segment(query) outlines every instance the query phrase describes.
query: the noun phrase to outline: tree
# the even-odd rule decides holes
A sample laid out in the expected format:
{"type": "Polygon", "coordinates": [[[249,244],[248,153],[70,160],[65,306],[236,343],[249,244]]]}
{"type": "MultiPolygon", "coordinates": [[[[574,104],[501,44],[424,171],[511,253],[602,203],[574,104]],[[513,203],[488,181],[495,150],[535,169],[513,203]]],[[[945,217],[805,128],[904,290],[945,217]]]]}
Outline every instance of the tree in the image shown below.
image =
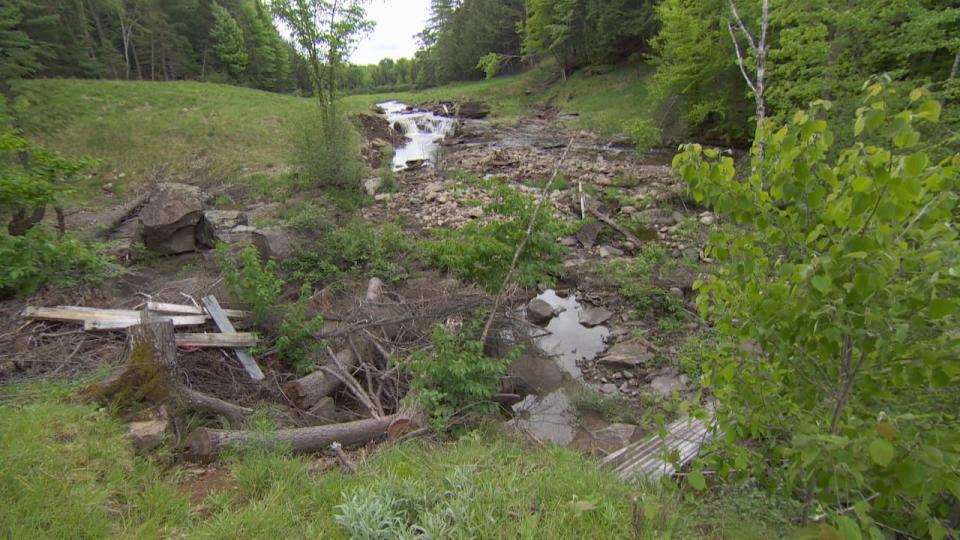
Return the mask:
{"type": "Polygon", "coordinates": [[[238,24],[226,9],[215,2],[211,5],[214,20],[210,35],[217,58],[225,65],[229,73],[237,80],[247,67],[248,55],[244,40],[244,36],[238,24]]]}
{"type": "Polygon", "coordinates": [[[745,181],[736,177],[733,159],[697,145],[687,145],[673,161],[696,201],[706,203],[739,226],[716,233],[706,251],[719,262],[712,274],[698,284],[700,309],[720,334],[721,352],[706,368],[706,386],[717,401],[717,415],[727,441],[723,455],[710,462],[722,477],[751,474],[803,500],[805,520],[817,504],[831,521],[819,527],[820,538],[860,538],[860,528],[876,539],[893,530],[906,536],[944,538],[960,489],[960,433],[956,429],[960,399],[955,389],[960,380],[960,319],[960,244],[955,220],[960,182],[960,153],[935,162],[930,154],[938,145],[922,146],[921,130],[940,121],[942,106],[921,88],[901,97],[887,77],[868,82],[852,129],[858,141],[837,154],[835,134],[822,118],[830,103],[819,102],[778,130],[768,128],[766,161],[755,155],[751,174],[745,181]],[[904,99],[910,104],[901,112],[891,106],[904,99]]]}

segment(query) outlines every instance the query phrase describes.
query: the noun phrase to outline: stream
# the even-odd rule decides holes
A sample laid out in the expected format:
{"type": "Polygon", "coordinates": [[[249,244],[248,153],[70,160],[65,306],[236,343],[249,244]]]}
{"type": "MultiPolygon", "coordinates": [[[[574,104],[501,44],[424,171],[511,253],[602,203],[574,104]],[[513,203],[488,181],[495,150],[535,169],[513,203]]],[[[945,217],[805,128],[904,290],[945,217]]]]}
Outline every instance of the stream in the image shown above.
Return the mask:
{"type": "Polygon", "coordinates": [[[417,110],[401,102],[393,100],[376,104],[384,110],[384,116],[392,126],[399,126],[401,130],[409,140],[404,144],[395,148],[395,153],[393,159],[393,169],[397,171],[412,168],[416,168],[426,163],[435,164],[442,140],[454,131],[457,119],[437,115],[431,112],[417,110]]]}

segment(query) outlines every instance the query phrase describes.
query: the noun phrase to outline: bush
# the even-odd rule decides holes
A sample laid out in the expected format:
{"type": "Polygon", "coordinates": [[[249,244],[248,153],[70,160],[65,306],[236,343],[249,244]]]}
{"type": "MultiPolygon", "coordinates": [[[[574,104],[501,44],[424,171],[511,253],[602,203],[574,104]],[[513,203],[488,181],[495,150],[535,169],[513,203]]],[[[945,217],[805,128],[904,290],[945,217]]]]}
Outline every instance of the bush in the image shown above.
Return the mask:
{"type": "Polygon", "coordinates": [[[293,278],[314,284],[337,279],[346,274],[362,277],[377,277],[387,282],[396,282],[406,278],[409,274],[403,259],[416,251],[416,245],[402,229],[395,225],[387,225],[378,229],[360,221],[354,221],[343,227],[331,230],[314,245],[313,249],[303,250],[284,262],[284,266],[293,278]]]}
{"type": "Polygon", "coordinates": [[[682,317],[683,313],[682,301],[671,293],[656,284],[661,273],[669,272],[671,266],[679,263],[669,257],[660,245],[645,245],[635,258],[614,260],[601,267],[601,274],[605,280],[617,287],[622,297],[633,305],[633,317],[640,318],[650,315],[658,316],[658,325],[664,333],[674,333],[680,329],[683,321],[682,317]]]}
{"type": "Polygon", "coordinates": [[[496,407],[493,397],[509,365],[522,351],[518,348],[505,358],[493,358],[483,355],[483,344],[477,339],[485,321],[479,315],[457,332],[443,325],[435,326],[432,333],[432,350],[415,354],[405,363],[405,368],[411,375],[411,390],[429,415],[433,425],[437,430],[445,429],[453,418],[469,412],[492,412],[496,407]]]}
{"type": "Polygon", "coordinates": [[[246,246],[240,253],[242,267],[238,267],[228,244],[222,243],[216,247],[216,259],[225,277],[226,285],[235,298],[248,306],[256,322],[261,325],[267,322],[275,315],[284,281],[276,274],[274,261],[268,261],[264,264],[255,246],[246,246]]]}
{"type": "MultiPolygon", "coordinates": [[[[442,269],[453,271],[457,277],[477,283],[488,291],[497,292],[508,270],[516,249],[526,234],[529,221],[536,206],[536,199],[519,193],[509,186],[501,185],[494,191],[495,202],[486,209],[500,218],[485,225],[475,222],[468,223],[460,230],[441,230],[436,232],[438,239],[426,242],[424,246],[425,252],[432,262],[442,269]]],[[[562,261],[568,250],[556,241],[574,230],[572,226],[564,224],[554,217],[549,205],[545,205],[540,211],[531,237],[519,259],[514,279],[520,287],[531,287],[541,283],[552,284],[560,273],[562,261]]]]}
{"type": "Polygon", "coordinates": [[[329,122],[322,121],[318,114],[310,117],[301,125],[295,145],[295,162],[303,167],[301,177],[306,185],[320,187],[334,187],[359,192],[364,166],[360,155],[358,135],[352,124],[345,118],[339,117],[329,122]]]}
{"type": "Polygon", "coordinates": [[[942,107],[923,90],[912,91],[908,109],[898,112],[888,107],[896,93],[882,81],[865,84],[865,98],[853,124],[858,143],[837,152],[832,129],[819,117],[830,104],[819,102],[806,112],[797,112],[787,126],[766,132],[766,160],[755,155],[753,172],[746,180],[737,179],[733,159],[697,145],[687,145],[674,161],[695,200],[708,203],[740,226],[739,232],[719,231],[707,247],[719,264],[715,273],[700,286],[701,311],[715,323],[721,348],[708,370],[710,391],[719,399],[718,418],[729,440],[750,440],[750,445],[726,444],[726,454],[714,463],[721,477],[750,472],[774,485],[785,486],[796,497],[815,505],[830,518],[820,529],[820,537],[882,537],[891,529],[910,536],[941,538],[948,534],[952,512],[960,492],[960,433],[956,429],[960,404],[955,388],[960,384],[958,320],[960,244],[955,223],[960,154],[934,163],[922,145],[919,127],[937,123],[942,107]]]}
{"type": "Polygon", "coordinates": [[[308,374],[316,369],[315,359],[322,355],[324,344],[315,337],[323,329],[324,319],[320,316],[312,316],[307,313],[312,290],[308,284],[304,284],[297,302],[290,305],[284,306],[284,315],[278,327],[278,335],[275,346],[277,356],[288,363],[299,373],[308,374]]]}
{"type": "Polygon", "coordinates": [[[10,236],[0,233],[0,266],[3,270],[0,274],[0,298],[28,296],[44,285],[58,288],[94,284],[118,275],[120,271],[113,263],[112,259],[102,254],[103,245],[83,243],[70,234],[59,236],[46,225],[34,225],[22,236],[10,236]]]}
{"type": "Polygon", "coordinates": [[[630,137],[638,153],[644,153],[657,145],[661,142],[662,130],[654,125],[653,121],[646,119],[636,118],[622,122],[622,128],[624,133],[630,137]]]}

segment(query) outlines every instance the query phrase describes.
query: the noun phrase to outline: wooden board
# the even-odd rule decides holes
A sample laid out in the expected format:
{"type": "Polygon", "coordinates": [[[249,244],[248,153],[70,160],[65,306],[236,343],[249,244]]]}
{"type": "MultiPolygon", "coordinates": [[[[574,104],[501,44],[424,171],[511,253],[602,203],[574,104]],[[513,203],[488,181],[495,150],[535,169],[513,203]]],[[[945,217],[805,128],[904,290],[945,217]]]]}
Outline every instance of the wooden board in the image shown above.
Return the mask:
{"type": "MultiPolygon", "coordinates": [[[[227,334],[235,334],[236,331],[229,319],[220,307],[219,303],[213,294],[203,298],[202,301],[207,311],[213,319],[215,323],[222,333],[227,334]]],[[[250,377],[255,381],[262,381],[265,377],[255,360],[246,348],[236,348],[235,350],[239,360],[250,377]]]]}
{"type": "Polygon", "coordinates": [[[687,465],[696,457],[702,445],[712,440],[714,434],[703,421],[690,418],[683,418],[668,426],[666,439],[662,439],[658,436],[633,443],[607,456],[600,465],[612,467],[619,477],[625,480],[638,476],[642,476],[652,480],[676,474],[677,470],[671,462],[664,458],[668,455],[678,455],[680,468],[687,465]]]}
{"type": "Polygon", "coordinates": [[[82,322],[95,320],[99,321],[132,320],[139,325],[140,317],[140,312],[132,310],[98,310],[94,308],[85,308],[73,306],[64,306],[52,308],[27,306],[21,313],[21,317],[38,320],[47,320],[61,322],[82,322]]]}
{"type": "MultiPolygon", "coordinates": [[[[121,330],[126,329],[141,323],[139,318],[96,319],[83,321],[85,331],[121,330]]],[[[185,326],[200,326],[206,324],[210,319],[206,316],[202,316],[191,315],[187,316],[157,316],[153,318],[156,320],[170,320],[176,327],[185,326]]],[[[81,322],[79,321],[70,321],[73,322],[81,322]]]]}
{"type": "Polygon", "coordinates": [[[258,340],[256,334],[250,333],[235,333],[231,334],[221,333],[178,333],[175,336],[176,345],[180,346],[207,347],[240,348],[252,347],[256,345],[258,340]]]}
{"type": "MultiPolygon", "coordinates": [[[[153,312],[164,313],[190,315],[207,315],[203,308],[191,305],[153,302],[146,302],[146,309],[153,312]]],[[[223,309],[224,314],[229,318],[234,319],[241,319],[247,317],[248,313],[241,310],[223,309]]]]}

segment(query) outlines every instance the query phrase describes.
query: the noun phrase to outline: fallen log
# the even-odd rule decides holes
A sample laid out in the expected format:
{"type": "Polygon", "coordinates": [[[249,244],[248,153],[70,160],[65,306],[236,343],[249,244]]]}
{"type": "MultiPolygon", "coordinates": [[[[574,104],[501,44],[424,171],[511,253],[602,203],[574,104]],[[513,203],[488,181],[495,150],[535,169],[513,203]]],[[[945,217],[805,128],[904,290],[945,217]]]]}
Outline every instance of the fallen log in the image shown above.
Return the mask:
{"type": "MultiPolygon", "coordinates": [[[[284,393],[293,403],[297,407],[304,410],[312,408],[321,398],[329,396],[342,384],[342,380],[333,374],[323,369],[319,369],[306,376],[288,383],[283,386],[284,393]]],[[[357,365],[358,360],[349,347],[340,351],[335,355],[339,363],[347,369],[351,369],[357,365]]]]}
{"type": "Polygon", "coordinates": [[[176,343],[173,323],[168,320],[152,321],[149,314],[144,313],[141,324],[128,328],[128,345],[124,367],[113,375],[82,390],[77,398],[82,401],[96,401],[101,402],[116,401],[122,404],[145,402],[157,405],[166,405],[174,416],[186,409],[203,411],[224,417],[231,426],[239,427],[253,410],[236,405],[188,388],[179,382],[176,375],[176,343]]]}
{"type": "Polygon", "coordinates": [[[640,246],[643,242],[640,240],[633,234],[618,224],[613,219],[594,208],[590,208],[589,212],[596,217],[596,218],[624,236],[625,238],[636,246],[640,246]]]}
{"type": "Polygon", "coordinates": [[[428,420],[427,415],[419,403],[414,396],[408,396],[406,404],[394,415],[394,419],[389,425],[387,431],[388,438],[392,441],[398,440],[414,432],[424,429],[427,425],[428,420]]]}
{"type": "MultiPolygon", "coordinates": [[[[348,446],[366,443],[384,437],[389,426],[394,420],[396,416],[389,416],[379,419],[368,419],[345,423],[303,428],[277,430],[270,435],[276,444],[288,447],[295,453],[305,453],[318,452],[327,448],[335,442],[348,446]]],[[[222,430],[203,428],[199,428],[189,435],[184,445],[187,459],[203,462],[211,460],[227,447],[234,445],[241,445],[255,437],[263,437],[263,434],[249,431],[222,430]]]]}

